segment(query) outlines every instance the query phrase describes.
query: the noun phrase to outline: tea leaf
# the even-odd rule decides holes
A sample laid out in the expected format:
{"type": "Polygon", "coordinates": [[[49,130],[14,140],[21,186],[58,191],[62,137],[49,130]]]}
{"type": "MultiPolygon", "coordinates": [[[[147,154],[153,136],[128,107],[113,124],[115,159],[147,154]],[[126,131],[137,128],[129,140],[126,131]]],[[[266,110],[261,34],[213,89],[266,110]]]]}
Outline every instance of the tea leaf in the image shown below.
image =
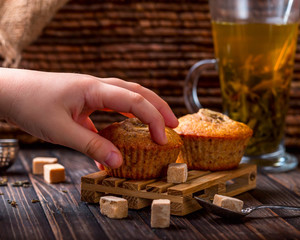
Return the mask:
{"type": "Polygon", "coordinates": [[[7,201],[11,206],[16,207],[17,207],[17,202],[14,200],[7,200],[7,201]]]}
{"type": "Polygon", "coordinates": [[[26,188],[30,186],[30,184],[28,180],[23,180],[25,181],[17,181],[12,184],[13,187],[22,187],[26,188]]]}
{"type": "Polygon", "coordinates": [[[17,205],[16,201],[13,200],[13,202],[12,200],[10,204],[12,204],[10,205],[16,208],[17,206],[17,205]]]}
{"type": "Polygon", "coordinates": [[[1,178],[0,181],[0,186],[7,186],[7,182],[8,182],[7,178],[1,178]]]}

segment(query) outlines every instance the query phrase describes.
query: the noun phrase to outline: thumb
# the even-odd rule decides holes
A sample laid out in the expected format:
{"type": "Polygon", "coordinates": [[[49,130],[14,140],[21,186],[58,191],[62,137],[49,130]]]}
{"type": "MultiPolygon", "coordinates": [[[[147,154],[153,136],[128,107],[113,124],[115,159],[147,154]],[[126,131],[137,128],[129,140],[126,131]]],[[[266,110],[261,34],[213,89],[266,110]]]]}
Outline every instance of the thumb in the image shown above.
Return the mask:
{"type": "Polygon", "coordinates": [[[63,145],[74,149],[79,151],[105,166],[112,168],[116,168],[122,165],[122,156],[118,148],[109,141],[98,134],[92,131],[85,128],[72,120],[71,120],[69,124],[65,125],[60,131],[58,128],[56,129],[58,134],[56,137],[58,143],[63,145]]]}

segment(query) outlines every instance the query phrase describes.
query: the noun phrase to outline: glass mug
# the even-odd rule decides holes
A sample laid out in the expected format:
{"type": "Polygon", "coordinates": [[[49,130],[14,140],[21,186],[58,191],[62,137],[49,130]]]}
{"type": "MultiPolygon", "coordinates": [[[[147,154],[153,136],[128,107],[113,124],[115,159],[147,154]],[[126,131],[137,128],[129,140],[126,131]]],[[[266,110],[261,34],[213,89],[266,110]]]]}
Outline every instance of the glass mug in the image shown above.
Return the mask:
{"type": "Polygon", "coordinates": [[[270,172],[283,172],[296,168],[298,163],[297,158],[290,154],[286,153],[283,140],[284,136],[285,119],[288,109],[289,95],[294,65],[294,58],[297,45],[299,10],[299,0],[210,0],[210,8],[215,55],[215,59],[202,60],[193,65],[186,78],[184,86],[184,100],[189,112],[195,112],[202,107],[199,101],[197,93],[198,82],[204,69],[213,66],[218,70],[222,97],[223,112],[234,120],[246,123],[253,131],[253,135],[249,143],[242,161],[249,163],[256,163],[260,169],[270,172]]]}

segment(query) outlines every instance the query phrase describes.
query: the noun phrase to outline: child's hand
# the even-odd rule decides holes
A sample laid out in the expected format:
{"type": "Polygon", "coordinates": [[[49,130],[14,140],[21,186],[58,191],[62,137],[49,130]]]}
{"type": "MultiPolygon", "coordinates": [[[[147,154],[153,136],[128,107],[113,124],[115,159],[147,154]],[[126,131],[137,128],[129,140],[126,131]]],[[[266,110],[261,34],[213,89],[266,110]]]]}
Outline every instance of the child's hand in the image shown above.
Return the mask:
{"type": "Polygon", "coordinates": [[[59,144],[75,149],[87,155],[100,163],[113,168],[119,167],[122,162],[122,157],[118,149],[109,141],[97,134],[97,130],[89,117],[90,114],[96,110],[107,108],[119,112],[131,113],[145,123],[149,125],[150,132],[153,140],[160,144],[165,144],[167,141],[164,130],[165,125],[171,127],[175,127],[179,124],[176,118],[167,103],[153,92],[137,84],[113,78],[102,79],[86,75],[66,73],[51,73],[25,70],[0,68],[0,82],[1,86],[0,95],[0,117],[14,123],[27,132],[48,142],[59,144]]]}

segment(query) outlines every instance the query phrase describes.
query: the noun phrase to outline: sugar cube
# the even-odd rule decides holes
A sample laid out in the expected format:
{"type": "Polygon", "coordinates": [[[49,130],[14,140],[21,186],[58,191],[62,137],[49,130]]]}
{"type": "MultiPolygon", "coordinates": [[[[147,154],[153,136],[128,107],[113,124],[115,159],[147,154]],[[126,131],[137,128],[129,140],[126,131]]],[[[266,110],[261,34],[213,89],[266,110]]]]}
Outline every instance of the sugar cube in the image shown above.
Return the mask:
{"type": "Polygon", "coordinates": [[[182,183],[187,181],[188,173],[187,168],[187,164],[185,163],[172,163],[170,164],[169,164],[167,172],[167,182],[170,183],[182,183]]]}
{"type": "Polygon", "coordinates": [[[169,227],[170,223],[170,200],[166,199],[156,199],[158,200],[153,200],[151,208],[151,227],[154,228],[165,228],[169,227]]]}
{"type": "Polygon", "coordinates": [[[104,196],[100,198],[100,210],[102,214],[108,216],[106,217],[117,219],[126,218],[128,215],[128,202],[126,199],[118,197],[112,196],[104,196]]]}
{"type": "Polygon", "coordinates": [[[214,195],[213,204],[214,204],[227,209],[238,212],[242,212],[241,211],[243,207],[243,201],[236,198],[225,196],[217,194],[214,195]]]}
{"type": "Polygon", "coordinates": [[[49,183],[55,183],[64,182],[65,180],[65,167],[60,164],[57,163],[53,164],[48,164],[44,165],[44,180],[49,183]]]}
{"type": "Polygon", "coordinates": [[[43,174],[43,168],[45,164],[50,164],[57,163],[58,159],[53,157],[34,157],[32,161],[32,168],[33,174],[43,174]]]}

